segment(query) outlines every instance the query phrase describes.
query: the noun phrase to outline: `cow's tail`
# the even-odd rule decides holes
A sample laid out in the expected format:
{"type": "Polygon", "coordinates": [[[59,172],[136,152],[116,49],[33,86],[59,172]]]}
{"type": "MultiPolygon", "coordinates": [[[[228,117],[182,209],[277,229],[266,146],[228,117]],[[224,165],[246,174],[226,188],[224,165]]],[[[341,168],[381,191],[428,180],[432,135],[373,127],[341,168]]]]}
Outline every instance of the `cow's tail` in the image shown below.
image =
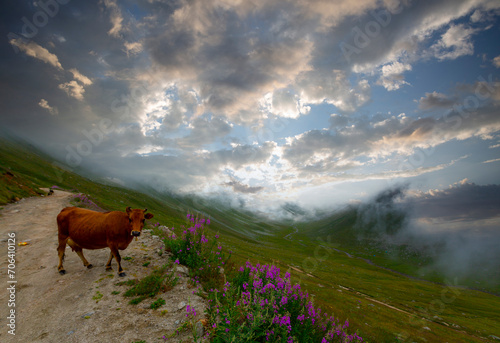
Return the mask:
{"type": "Polygon", "coordinates": [[[60,274],[66,273],[63,267],[63,263],[65,256],[65,249],[67,241],[69,237],[69,217],[68,208],[66,208],[61,211],[57,217],[58,231],[58,248],[57,248],[59,260],[58,270],[60,274]]]}

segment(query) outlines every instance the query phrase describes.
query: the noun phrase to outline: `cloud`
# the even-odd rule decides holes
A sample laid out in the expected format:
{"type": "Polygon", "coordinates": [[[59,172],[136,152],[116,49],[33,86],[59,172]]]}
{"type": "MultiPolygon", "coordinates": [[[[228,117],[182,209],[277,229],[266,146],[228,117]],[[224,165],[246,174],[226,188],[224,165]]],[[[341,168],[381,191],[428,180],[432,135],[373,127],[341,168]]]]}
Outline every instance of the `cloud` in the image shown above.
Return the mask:
{"type": "MultiPolygon", "coordinates": [[[[427,116],[412,118],[405,115],[393,116],[380,115],[368,118],[361,116],[352,117],[336,114],[331,115],[331,128],[321,130],[312,130],[288,138],[286,144],[282,147],[283,153],[282,158],[291,165],[289,172],[294,172],[301,177],[321,182],[352,178],[356,180],[359,169],[383,161],[389,162],[388,158],[398,156],[402,161],[411,156],[419,149],[427,150],[453,140],[464,140],[474,137],[486,140],[492,139],[495,133],[500,131],[500,119],[497,114],[496,96],[498,85],[489,83],[468,85],[461,87],[465,97],[476,92],[479,86],[483,95],[488,89],[490,100],[486,99],[473,109],[451,108],[453,100],[441,93],[428,93],[420,101],[420,106],[425,109],[445,109],[441,118],[427,116]]],[[[366,178],[413,177],[429,171],[433,168],[410,167],[411,170],[400,170],[400,173],[393,172],[381,173],[364,173],[366,178]]],[[[451,165],[440,164],[439,170],[451,165]]],[[[402,169],[403,163],[397,167],[402,169]]]]}
{"type": "Polygon", "coordinates": [[[498,56],[496,56],[493,60],[493,62],[492,60],[494,66],[498,68],[500,68],[500,55],[498,56]]]}
{"type": "Polygon", "coordinates": [[[83,95],[85,92],[85,88],[74,80],[73,81],[67,82],[59,85],[59,89],[63,90],[70,96],[78,100],[83,100],[83,95]]]}
{"type": "Polygon", "coordinates": [[[253,194],[257,193],[263,190],[265,188],[263,187],[252,187],[235,180],[232,181],[228,182],[227,181],[224,185],[232,187],[233,190],[238,193],[253,194]]]}
{"type": "Polygon", "coordinates": [[[500,158],[496,158],[498,159],[493,159],[482,162],[483,163],[488,163],[499,162],[500,160],[500,158]]]}
{"type": "Polygon", "coordinates": [[[48,104],[47,100],[43,99],[42,98],[38,104],[41,107],[48,110],[50,113],[50,114],[54,115],[58,114],[58,112],[57,108],[53,107],[52,107],[48,104]]]}
{"type": "Polygon", "coordinates": [[[389,64],[385,65],[381,68],[381,76],[377,83],[381,85],[389,91],[397,90],[402,86],[409,83],[404,80],[403,72],[412,70],[412,66],[407,63],[403,63],[396,61],[389,64]]]}
{"type": "MultiPolygon", "coordinates": [[[[269,5],[257,1],[253,10],[247,9],[247,5],[242,2],[233,6],[223,5],[216,1],[212,2],[193,1],[178,8],[171,14],[171,21],[160,31],[152,31],[147,34],[144,43],[144,48],[150,55],[155,65],[163,70],[168,78],[176,81],[179,88],[189,85],[196,90],[206,111],[211,111],[218,115],[224,115],[232,121],[246,123],[258,121],[263,117],[258,105],[265,95],[292,84],[299,73],[310,68],[308,64],[313,46],[307,35],[298,25],[290,22],[294,7],[286,14],[276,5],[265,11],[260,9],[269,5]],[[258,30],[248,26],[246,15],[253,15],[262,28],[258,30]],[[268,30],[270,35],[263,35],[261,30],[268,30]]],[[[151,20],[164,23],[164,18],[155,18],[151,20]]]]}
{"type": "Polygon", "coordinates": [[[272,114],[280,117],[297,119],[301,114],[307,114],[310,110],[310,106],[304,106],[301,102],[300,97],[292,90],[284,88],[285,89],[278,89],[271,93],[267,94],[261,104],[266,111],[272,114]]]}
{"type": "Polygon", "coordinates": [[[444,94],[435,91],[431,93],[425,93],[425,97],[421,97],[419,101],[419,108],[425,110],[433,109],[438,108],[450,108],[456,102],[444,94]]]}
{"type": "Polygon", "coordinates": [[[198,148],[205,144],[213,143],[218,138],[226,136],[231,132],[232,126],[225,118],[219,117],[215,117],[209,118],[204,116],[195,118],[190,124],[191,133],[187,136],[178,140],[178,144],[182,147],[187,148],[198,148]]]}
{"type": "Polygon", "coordinates": [[[116,0],[104,0],[103,2],[106,8],[109,10],[110,14],[110,19],[112,26],[110,30],[109,29],[108,34],[115,37],[119,37],[121,32],[123,28],[123,17],[120,8],[117,3],[116,0]]]}
{"type": "Polygon", "coordinates": [[[474,47],[470,37],[478,31],[474,29],[465,27],[462,23],[458,25],[450,25],[449,29],[444,33],[439,41],[430,47],[428,53],[434,57],[441,61],[448,59],[452,59],[452,60],[465,55],[472,55],[474,51],[474,47]]]}
{"type": "Polygon", "coordinates": [[[143,44],[140,42],[125,42],[124,44],[127,54],[127,55],[132,54],[137,54],[143,51],[143,44]]]}
{"type": "Polygon", "coordinates": [[[73,76],[76,80],[81,82],[84,85],[91,85],[92,83],[92,81],[87,77],[80,73],[77,69],[74,68],[69,70],[73,75],[73,76]]]}
{"type": "Polygon", "coordinates": [[[334,70],[330,72],[325,72],[319,71],[307,71],[300,74],[297,79],[297,86],[301,96],[301,101],[306,104],[319,104],[324,102],[336,106],[340,111],[347,112],[352,112],[369,101],[371,96],[371,88],[367,80],[361,80],[353,86],[348,79],[347,72],[340,70],[334,70]]]}
{"type": "Polygon", "coordinates": [[[45,48],[32,41],[25,41],[20,38],[12,39],[8,42],[12,45],[15,46],[29,56],[42,61],[51,65],[60,70],[63,70],[62,66],[59,61],[57,56],[51,53],[45,48]]]}
{"type": "Polygon", "coordinates": [[[437,190],[430,190],[426,192],[420,192],[415,194],[411,201],[416,216],[420,218],[438,219],[444,221],[461,221],[465,220],[469,221],[493,218],[500,218],[500,185],[478,185],[465,179],[461,181],[451,185],[447,189],[437,190]]]}

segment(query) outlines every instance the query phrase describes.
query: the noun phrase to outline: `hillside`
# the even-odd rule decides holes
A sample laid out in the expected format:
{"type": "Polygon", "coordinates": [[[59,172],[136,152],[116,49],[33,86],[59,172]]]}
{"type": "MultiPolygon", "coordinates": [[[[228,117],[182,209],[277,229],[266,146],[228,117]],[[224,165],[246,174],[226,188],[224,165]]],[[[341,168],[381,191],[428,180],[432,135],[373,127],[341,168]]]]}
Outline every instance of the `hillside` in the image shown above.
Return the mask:
{"type": "MultiPolygon", "coordinates": [[[[350,324],[367,342],[494,342],[500,335],[499,313],[500,299],[496,296],[464,288],[454,280],[449,280],[445,285],[412,279],[375,265],[385,263],[370,256],[373,265],[362,259],[373,252],[360,250],[357,235],[353,234],[352,228],[357,216],[355,210],[349,209],[314,222],[304,223],[274,223],[254,215],[228,208],[223,205],[205,201],[193,195],[189,197],[161,194],[152,190],[146,194],[138,191],[109,184],[98,183],[56,166],[50,158],[35,150],[10,141],[1,141],[0,146],[0,201],[4,204],[19,198],[42,194],[40,187],[48,188],[54,186],[76,193],[83,193],[99,207],[108,210],[123,210],[126,206],[145,208],[156,215],[152,221],[178,229],[185,223],[186,212],[199,213],[211,218],[211,233],[219,233],[224,247],[233,251],[233,260],[236,266],[248,260],[254,263],[271,263],[292,274],[293,279],[314,295],[315,303],[342,320],[349,319],[350,324]]],[[[59,277],[54,270],[54,280],[59,277]]]]}

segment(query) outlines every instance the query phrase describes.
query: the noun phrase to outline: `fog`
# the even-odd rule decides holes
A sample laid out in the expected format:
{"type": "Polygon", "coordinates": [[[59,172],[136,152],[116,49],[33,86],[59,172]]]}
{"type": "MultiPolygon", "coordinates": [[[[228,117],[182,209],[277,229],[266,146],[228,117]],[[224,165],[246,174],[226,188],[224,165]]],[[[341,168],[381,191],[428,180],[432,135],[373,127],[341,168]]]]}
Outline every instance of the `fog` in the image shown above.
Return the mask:
{"type": "Polygon", "coordinates": [[[382,247],[394,244],[407,246],[408,251],[418,253],[423,259],[431,258],[433,262],[422,266],[418,272],[420,276],[425,277],[436,271],[449,280],[471,280],[479,289],[486,284],[492,285],[500,285],[500,186],[496,185],[479,186],[464,180],[440,191],[418,192],[411,191],[408,184],[400,185],[382,192],[369,201],[359,206],[355,229],[359,232],[358,237],[376,239],[382,247]]]}

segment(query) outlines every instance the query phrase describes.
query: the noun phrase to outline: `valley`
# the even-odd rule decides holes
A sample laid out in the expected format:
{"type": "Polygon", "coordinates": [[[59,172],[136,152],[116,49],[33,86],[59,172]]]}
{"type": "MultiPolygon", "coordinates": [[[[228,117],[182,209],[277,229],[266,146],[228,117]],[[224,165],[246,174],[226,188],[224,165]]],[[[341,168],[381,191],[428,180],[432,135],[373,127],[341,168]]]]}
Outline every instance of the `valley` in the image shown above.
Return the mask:
{"type": "MultiPolygon", "coordinates": [[[[76,194],[83,194],[101,208],[108,210],[124,210],[126,206],[145,208],[156,215],[152,221],[178,231],[184,223],[186,212],[199,213],[211,218],[210,232],[218,234],[225,248],[233,251],[232,259],[237,267],[247,261],[277,265],[282,271],[290,271],[294,282],[298,282],[313,297],[315,304],[343,320],[349,320],[350,328],[356,331],[368,342],[491,342],[500,341],[500,298],[495,295],[472,289],[461,283],[458,278],[419,277],[418,263],[428,263],[416,254],[410,256],[407,260],[390,258],[382,253],[380,248],[358,239],[352,225],[357,214],[350,209],[311,222],[273,221],[252,213],[238,210],[194,196],[169,195],[152,190],[145,192],[91,180],[78,174],[55,167],[49,157],[29,151],[21,145],[4,141],[0,145],[0,173],[14,181],[0,183],[0,195],[10,203],[14,197],[24,198],[27,188],[36,194],[45,193],[39,188],[56,188],[76,194]]],[[[54,269],[54,280],[60,278],[54,269]]],[[[489,289],[493,294],[498,284],[489,289]]],[[[57,258],[54,253],[54,266],[57,258]]]]}

